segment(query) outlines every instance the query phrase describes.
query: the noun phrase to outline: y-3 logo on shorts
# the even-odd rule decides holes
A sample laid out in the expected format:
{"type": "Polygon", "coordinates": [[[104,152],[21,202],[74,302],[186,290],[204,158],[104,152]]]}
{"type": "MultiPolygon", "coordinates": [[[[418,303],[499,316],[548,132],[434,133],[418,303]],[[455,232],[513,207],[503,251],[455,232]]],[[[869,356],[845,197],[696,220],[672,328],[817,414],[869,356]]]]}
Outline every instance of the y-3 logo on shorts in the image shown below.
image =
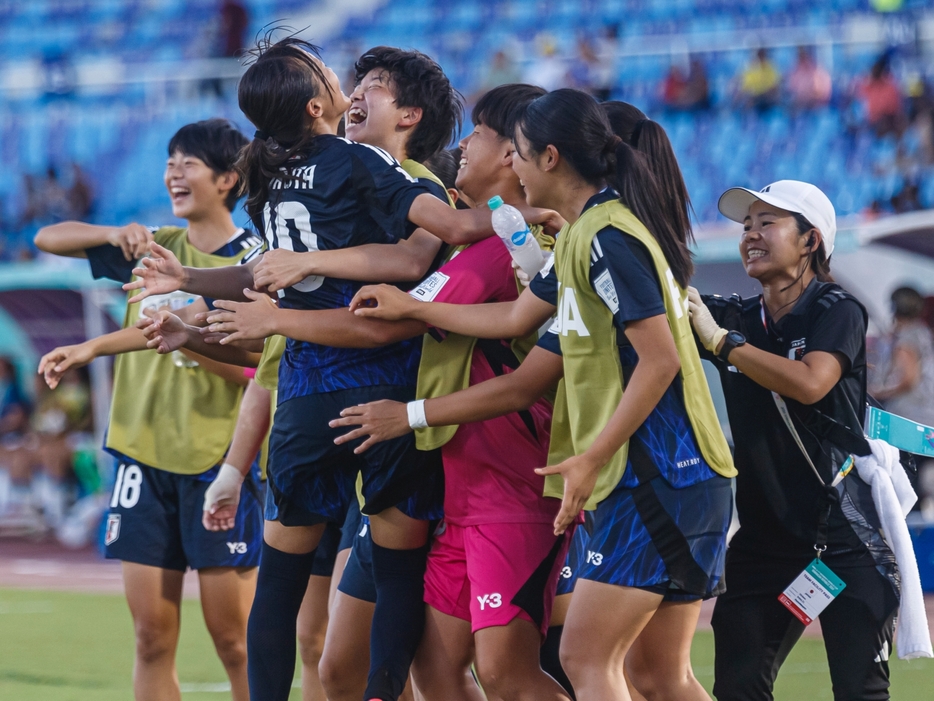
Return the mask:
{"type": "Polygon", "coordinates": [[[247,551],[247,544],[244,542],[227,542],[226,544],[230,551],[230,554],[245,554],[247,551]]]}
{"type": "Polygon", "coordinates": [[[602,565],[603,556],[601,553],[587,550],[586,562],[598,566],[602,565]]]}
{"type": "Polygon", "coordinates": [[[573,573],[571,568],[568,566],[564,566],[561,571],[561,577],[565,579],[570,579],[573,573]]]}
{"type": "Polygon", "coordinates": [[[482,612],[488,606],[491,608],[499,608],[502,604],[502,598],[500,593],[494,593],[490,594],[487,594],[477,597],[482,612]]]}

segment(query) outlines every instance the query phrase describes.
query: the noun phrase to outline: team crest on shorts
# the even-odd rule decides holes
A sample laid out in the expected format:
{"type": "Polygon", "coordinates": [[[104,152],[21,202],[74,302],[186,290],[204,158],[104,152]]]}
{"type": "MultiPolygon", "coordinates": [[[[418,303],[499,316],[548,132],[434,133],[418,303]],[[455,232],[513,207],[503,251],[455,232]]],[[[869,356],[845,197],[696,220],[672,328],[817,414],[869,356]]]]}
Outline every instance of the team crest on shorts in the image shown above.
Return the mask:
{"type": "Polygon", "coordinates": [[[121,514],[110,514],[107,519],[104,542],[106,546],[115,542],[119,537],[120,534],[121,514]]]}

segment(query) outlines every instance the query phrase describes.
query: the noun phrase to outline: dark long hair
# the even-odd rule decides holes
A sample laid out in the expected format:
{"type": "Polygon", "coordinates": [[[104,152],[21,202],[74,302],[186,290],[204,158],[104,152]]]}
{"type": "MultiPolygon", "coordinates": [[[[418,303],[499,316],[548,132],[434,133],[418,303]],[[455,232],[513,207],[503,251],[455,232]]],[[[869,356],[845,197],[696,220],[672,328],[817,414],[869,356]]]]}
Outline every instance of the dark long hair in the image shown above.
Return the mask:
{"type": "Polygon", "coordinates": [[[312,58],[320,54],[319,48],[292,35],[273,43],[270,32],[249,52],[255,59],[240,80],[238,91],[239,108],[258,130],[253,139],[241,152],[237,167],[241,175],[241,186],[247,194],[245,208],[255,227],[261,231],[261,215],[267,200],[270,180],[279,176],[282,168],[293,155],[312,152],[316,137],[312,130],[313,120],[306,112],[306,105],[323,90],[332,91],[321,66],[312,58]]]}
{"type": "Polygon", "coordinates": [[[692,206],[680,167],[667,134],[661,125],[647,118],[643,112],[631,104],[619,101],[608,101],[601,104],[615,133],[645,157],[659,187],[661,198],[659,205],[672,223],[676,231],[682,234],[682,243],[688,245],[694,241],[691,219],[692,206]]]}
{"type": "Polygon", "coordinates": [[[675,224],[664,208],[658,205],[664,200],[659,185],[647,158],[614,132],[605,113],[593,97],[581,91],[570,89],[559,89],[530,102],[515,117],[516,128],[527,140],[534,155],[541,154],[549,144],[553,145],[574,170],[589,184],[599,186],[608,182],[619,194],[620,202],[631,210],[658,242],[676,280],[685,288],[688,284],[694,267],[686,243],[686,231],[675,224]]]}

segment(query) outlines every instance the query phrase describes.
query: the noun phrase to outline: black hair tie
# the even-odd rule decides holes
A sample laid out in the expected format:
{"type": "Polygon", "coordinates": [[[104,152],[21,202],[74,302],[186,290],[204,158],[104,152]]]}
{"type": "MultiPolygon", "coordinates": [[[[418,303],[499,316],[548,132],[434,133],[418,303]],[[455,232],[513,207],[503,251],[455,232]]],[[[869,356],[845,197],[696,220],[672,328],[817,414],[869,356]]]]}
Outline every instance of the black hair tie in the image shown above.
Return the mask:
{"type": "Polygon", "coordinates": [[[632,147],[635,148],[637,147],[639,139],[643,130],[644,125],[652,120],[646,119],[642,119],[638,121],[633,129],[629,142],[632,147]]]}
{"type": "Polygon", "coordinates": [[[266,132],[262,130],[256,130],[254,134],[254,138],[265,141],[272,137],[266,132]]]}

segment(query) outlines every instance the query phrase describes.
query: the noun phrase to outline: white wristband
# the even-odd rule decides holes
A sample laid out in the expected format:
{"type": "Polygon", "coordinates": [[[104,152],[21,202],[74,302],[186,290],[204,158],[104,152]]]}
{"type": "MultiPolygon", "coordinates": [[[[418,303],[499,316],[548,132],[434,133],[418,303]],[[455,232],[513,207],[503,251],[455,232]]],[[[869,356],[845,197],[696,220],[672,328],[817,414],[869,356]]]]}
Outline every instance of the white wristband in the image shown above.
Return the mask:
{"type": "Polygon", "coordinates": [[[425,399],[408,402],[406,406],[409,426],[414,430],[428,427],[425,409],[425,399]]]}

